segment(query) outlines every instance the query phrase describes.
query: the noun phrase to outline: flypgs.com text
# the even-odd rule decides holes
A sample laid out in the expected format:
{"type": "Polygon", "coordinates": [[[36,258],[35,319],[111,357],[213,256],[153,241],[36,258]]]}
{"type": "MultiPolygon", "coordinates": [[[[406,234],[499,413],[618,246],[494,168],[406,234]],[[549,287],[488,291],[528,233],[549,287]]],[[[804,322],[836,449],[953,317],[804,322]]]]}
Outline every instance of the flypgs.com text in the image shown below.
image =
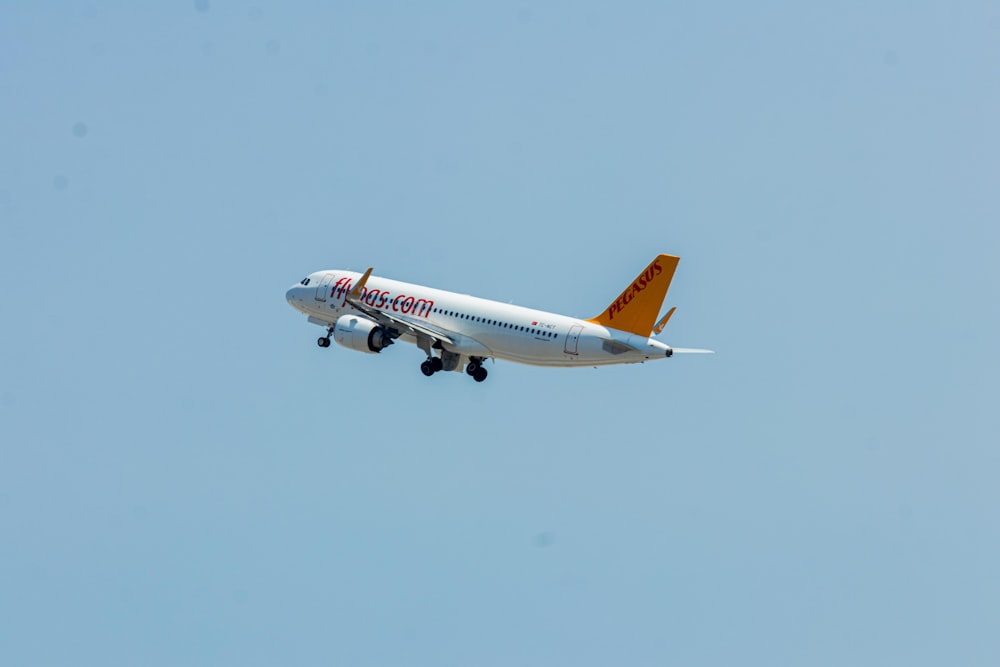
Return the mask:
{"type": "MultiPolygon", "coordinates": [[[[371,307],[406,314],[427,318],[434,308],[434,301],[401,294],[394,296],[389,290],[371,289],[364,285],[361,290],[359,300],[371,307]]],[[[345,305],[353,284],[350,278],[344,277],[338,279],[331,289],[330,298],[341,300],[341,306],[345,305]]]]}

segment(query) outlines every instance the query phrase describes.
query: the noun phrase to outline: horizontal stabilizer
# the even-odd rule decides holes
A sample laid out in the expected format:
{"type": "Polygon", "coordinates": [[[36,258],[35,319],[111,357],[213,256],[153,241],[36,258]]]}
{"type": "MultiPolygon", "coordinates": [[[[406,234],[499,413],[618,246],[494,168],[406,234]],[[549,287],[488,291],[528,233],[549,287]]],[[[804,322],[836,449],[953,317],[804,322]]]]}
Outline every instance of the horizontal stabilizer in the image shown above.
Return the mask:
{"type": "Polygon", "coordinates": [[[658,335],[662,332],[670,318],[676,310],[676,306],[671,308],[667,314],[654,326],[653,331],[654,335],[658,335]]]}

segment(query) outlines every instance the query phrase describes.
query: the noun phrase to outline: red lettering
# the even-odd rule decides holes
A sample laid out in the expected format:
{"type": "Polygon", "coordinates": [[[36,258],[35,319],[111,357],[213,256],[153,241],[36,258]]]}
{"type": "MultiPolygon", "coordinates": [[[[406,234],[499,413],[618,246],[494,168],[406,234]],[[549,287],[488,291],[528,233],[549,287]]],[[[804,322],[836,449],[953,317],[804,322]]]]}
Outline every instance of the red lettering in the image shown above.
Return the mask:
{"type": "Polygon", "coordinates": [[[428,317],[434,305],[434,301],[423,299],[418,299],[415,304],[414,311],[415,312],[419,311],[423,314],[425,318],[428,317]]]}
{"type": "MultiPolygon", "coordinates": [[[[436,304],[433,300],[403,295],[394,296],[388,291],[374,288],[362,287],[358,296],[357,301],[370,307],[389,310],[429,318],[436,304]]],[[[342,294],[343,298],[340,306],[345,306],[351,297],[352,283],[350,278],[345,277],[337,280],[331,292],[331,296],[342,294]]]]}
{"type": "Polygon", "coordinates": [[[633,283],[630,287],[626,289],[608,309],[608,317],[613,320],[616,314],[621,314],[631,301],[654,281],[657,276],[662,273],[662,267],[657,259],[653,264],[644,271],[633,283]]]}
{"type": "Polygon", "coordinates": [[[330,298],[334,298],[336,296],[337,292],[341,290],[343,283],[349,280],[345,277],[340,277],[336,282],[331,290],[330,298]]]}

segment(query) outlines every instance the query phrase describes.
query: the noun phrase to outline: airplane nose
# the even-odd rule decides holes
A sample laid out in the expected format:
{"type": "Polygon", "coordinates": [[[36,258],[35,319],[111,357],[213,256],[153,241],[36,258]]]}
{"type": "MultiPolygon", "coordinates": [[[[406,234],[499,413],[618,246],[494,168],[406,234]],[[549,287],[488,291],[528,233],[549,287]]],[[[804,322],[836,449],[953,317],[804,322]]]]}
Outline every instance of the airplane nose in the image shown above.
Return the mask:
{"type": "Polygon", "coordinates": [[[295,288],[293,287],[286,292],[286,301],[291,304],[293,300],[294,296],[295,288]]]}

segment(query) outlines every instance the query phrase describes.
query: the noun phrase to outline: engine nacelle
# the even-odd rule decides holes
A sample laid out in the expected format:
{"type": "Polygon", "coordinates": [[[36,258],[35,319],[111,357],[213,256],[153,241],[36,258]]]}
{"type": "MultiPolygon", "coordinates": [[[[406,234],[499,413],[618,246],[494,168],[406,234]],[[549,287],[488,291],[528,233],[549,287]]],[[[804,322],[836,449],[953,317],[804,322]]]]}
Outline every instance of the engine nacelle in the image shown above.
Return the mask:
{"type": "Polygon", "coordinates": [[[333,336],[337,344],[350,349],[367,353],[377,353],[393,343],[392,339],[384,328],[371,320],[355,315],[343,315],[336,321],[333,336]]]}

